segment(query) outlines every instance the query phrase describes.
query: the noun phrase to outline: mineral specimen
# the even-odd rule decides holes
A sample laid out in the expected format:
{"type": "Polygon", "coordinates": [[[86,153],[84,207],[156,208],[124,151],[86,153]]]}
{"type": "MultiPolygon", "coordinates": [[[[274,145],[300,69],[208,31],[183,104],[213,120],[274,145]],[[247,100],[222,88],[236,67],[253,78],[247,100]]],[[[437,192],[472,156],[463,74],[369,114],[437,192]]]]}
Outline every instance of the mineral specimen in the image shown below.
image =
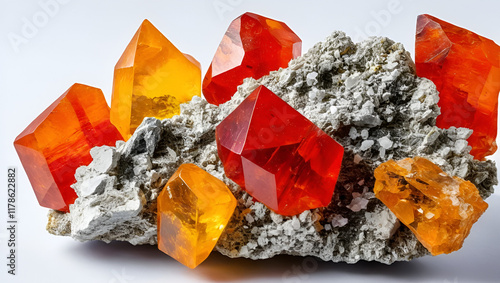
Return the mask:
{"type": "Polygon", "coordinates": [[[398,161],[390,160],[380,165],[374,172],[376,180],[374,188],[374,193],[416,236],[423,245],[434,255],[456,251],[461,248],[465,239],[468,235],[472,226],[484,212],[488,206],[479,195],[478,191],[472,183],[457,177],[452,177],[443,172],[439,167],[425,158],[416,157],[412,159],[408,158],[398,161]]]}
{"type": "Polygon", "coordinates": [[[158,248],[178,261],[191,268],[195,268],[208,257],[235,210],[236,200],[227,186],[222,182],[194,164],[182,164],[169,180],[158,197],[158,248]]]}
{"type": "Polygon", "coordinates": [[[306,210],[328,206],[331,200],[340,169],[344,150],[342,146],[264,86],[260,86],[239,105],[232,113],[216,127],[216,138],[219,156],[222,162],[226,176],[245,189],[248,193],[274,211],[282,215],[297,215],[306,210]]]}
{"type": "Polygon", "coordinates": [[[77,196],[75,192],[70,186],[76,182],[74,175],[77,168],[83,165],[88,165],[92,160],[89,152],[92,147],[106,145],[114,145],[117,140],[121,140],[122,136],[110,122],[110,110],[100,89],[80,84],[74,84],[31,123],[15,140],[14,145],[41,206],[67,212],[70,204],[74,202],[77,196]]]}
{"type": "Polygon", "coordinates": [[[245,13],[233,21],[226,32],[217,50],[203,81],[203,93],[208,102],[217,105],[227,102],[235,93],[238,85],[242,84],[244,78],[251,77],[257,79],[281,67],[285,68],[290,60],[301,55],[301,39],[284,23],[252,13],[245,13]]]}
{"type": "Polygon", "coordinates": [[[77,182],[74,186],[79,196],[68,215],[52,211],[49,215],[48,229],[51,233],[70,236],[79,240],[128,241],[134,244],[156,244],[156,201],[159,193],[181,163],[194,163],[224,182],[233,192],[238,202],[234,215],[217,243],[216,250],[227,256],[263,259],[282,254],[313,256],[329,261],[354,263],[360,260],[377,261],[385,263],[412,259],[429,253],[406,226],[401,224],[390,210],[373,195],[373,171],[378,165],[391,159],[399,160],[411,156],[422,156],[437,164],[448,174],[472,181],[483,198],[489,197],[497,180],[496,167],[492,161],[473,160],[466,142],[471,130],[461,128],[440,129],[434,126],[439,110],[437,103],[439,96],[432,81],[415,77],[413,61],[401,44],[379,37],[355,44],[343,32],[335,32],[323,42],[317,44],[303,56],[291,61],[288,68],[277,71],[256,81],[247,79],[230,101],[217,107],[197,97],[182,105],[180,115],[161,121],[147,118],[126,143],[119,143],[116,148],[96,148],[92,164],[77,170],[77,182]],[[297,216],[285,217],[275,213],[261,203],[257,202],[224,174],[224,169],[217,155],[215,127],[260,85],[264,85],[342,145],[345,149],[342,167],[331,203],[328,207],[305,211],[297,216]],[[115,182],[105,182],[105,188],[91,195],[81,194],[93,180],[105,180],[114,178],[115,182]],[[94,168],[109,168],[108,172],[98,171],[94,168]]]}
{"type": "Polygon", "coordinates": [[[500,89],[500,47],[490,40],[465,29],[458,27],[429,15],[419,15],[417,22],[415,53],[415,59],[417,75],[428,78],[434,82],[440,94],[440,99],[438,104],[441,108],[441,115],[437,117],[436,124],[439,128],[464,127],[474,130],[467,143],[472,147],[471,153],[475,158],[480,160],[496,151],[497,147],[496,143],[498,107],[498,97],[500,89]]]}
{"type": "Polygon", "coordinates": [[[129,138],[145,117],[155,117],[159,119],[168,118],[178,114],[180,110],[179,104],[189,101],[192,97],[201,95],[201,68],[199,63],[191,56],[180,52],[168,39],[146,19],[134,36],[116,65],[115,69],[111,107],[111,121],[118,129],[125,139],[129,138]]]}

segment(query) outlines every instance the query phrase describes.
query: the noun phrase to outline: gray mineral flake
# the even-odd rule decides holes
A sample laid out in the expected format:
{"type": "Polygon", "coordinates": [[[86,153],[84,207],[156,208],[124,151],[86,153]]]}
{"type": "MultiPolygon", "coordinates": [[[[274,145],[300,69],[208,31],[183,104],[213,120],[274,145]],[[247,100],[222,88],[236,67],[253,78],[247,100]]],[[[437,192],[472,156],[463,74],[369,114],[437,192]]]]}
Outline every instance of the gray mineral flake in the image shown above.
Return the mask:
{"type": "Polygon", "coordinates": [[[391,140],[388,136],[383,136],[385,137],[380,138],[377,140],[381,147],[382,147],[387,150],[388,149],[389,149],[393,146],[393,142],[391,140]]]}
{"type": "Polygon", "coordinates": [[[495,164],[491,161],[474,160],[466,143],[470,130],[451,128],[446,130],[435,128],[435,121],[440,112],[437,102],[439,98],[434,84],[426,79],[417,77],[410,55],[401,44],[383,37],[377,37],[355,44],[343,32],[335,32],[323,42],[317,44],[301,57],[291,61],[288,68],[273,72],[258,80],[246,79],[231,100],[217,107],[198,97],[181,106],[181,114],[162,121],[147,117],[127,143],[120,142],[111,150],[107,147],[93,149],[94,162],[77,170],[75,189],[79,197],[66,214],[50,210],[47,230],[53,234],[70,236],[78,240],[127,241],[133,244],[156,244],[156,198],[169,178],[182,163],[194,163],[227,184],[238,200],[238,206],[215,248],[225,256],[263,259],[282,254],[317,257],[327,261],[355,263],[360,260],[377,261],[388,264],[427,255],[427,251],[416,238],[380,201],[373,197],[374,169],[383,162],[417,156],[425,157],[436,163],[448,174],[461,176],[475,184],[483,198],[489,197],[497,181],[495,164]],[[264,85],[344,146],[345,153],[334,196],[329,206],[308,211],[293,217],[277,215],[251,197],[225,176],[223,167],[218,157],[215,139],[215,127],[230,113],[259,85],[264,85]]]}

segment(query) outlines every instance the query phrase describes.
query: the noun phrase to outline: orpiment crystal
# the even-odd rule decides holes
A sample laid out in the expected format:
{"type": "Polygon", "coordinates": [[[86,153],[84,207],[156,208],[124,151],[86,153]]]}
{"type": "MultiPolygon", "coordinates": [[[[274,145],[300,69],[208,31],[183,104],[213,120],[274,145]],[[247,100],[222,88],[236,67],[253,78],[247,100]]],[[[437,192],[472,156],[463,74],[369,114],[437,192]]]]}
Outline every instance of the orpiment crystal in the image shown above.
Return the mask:
{"type": "Polygon", "coordinates": [[[226,118],[216,127],[216,138],[219,156],[223,164],[226,175],[243,188],[251,195],[277,213],[284,215],[295,215],[310,209],[326,206],[330,203],[340,169],[344,150],[339,144],[310,121],[265,87],[261,85],[249,96],[226,118]]]}
{"type": "Polygon", "coordinates": [[[111,121],[118,129],[125,139],[129,138],[145,117],[155,117],[159,119],[169,118],[180,113],[179,104],[189,101],[192,97],[201,95],[201,71],[200,64],[192,57],[182,53],[163,35],[149,21],[145,20],[125,50],[115,67],[114,81],[111,108],[111,121]]]}
{"type": "Polygon", "coordinates": [[[158,197],[158,245],[159,249],[190,268],[194,268],[208,257],[232,215],[236,206],[236,199],[225,184],[194,164],[182,164],[169,180],[158,197]]]}
{"type": "Polygon", "coordinates": [[[496,142],[497,128],[498,96],[500,89],[500,47],[490,40],[465,29],[453,25],[429,15],[419,15],[417,22],[415,57],[417,74],[422,77],[426,77],[434,82],[440,94],[439,106],[441,107],[441,115],[437,117],[436,126],[443,128],[448,128],[452,126],[469,128],[475,130],[468,141],[472,147],[471,154],[477,159],[482,159],[486,156],[493,154],[497,148],[496,142]]]}
{"type": "Polygon", "coordinates": [[[452,177],[443,172],[438,166],[426,159],[419,157],[409,158],[399,161],[390,160],[380,165],[374,172],[376,180],[374,190],[375,194],[417,237],[422,244],[434,255],[453,252],[461,248],[472,227],[488,206],[479,195],[477,188],[471,183],[458,177],[452,177]]]}
{"type": "Polygon", "coordinates": [[[251,77],[257,79],[281,67],[287,67],[289,61],[301,55],[301,39],[284,23],[252,13],[246,13],[233,21],[226,32],[217,50],[203,81],[203,93],[208,102],[217,105],[228,101],[235,93],[238,85],[242,84],[244,78],[251,77]]]}
{"type": "Polygon", "coordinates": [[[16,139],[14,143],[15,147],[41,206],[65,212],[69,211],[68,206],[76,200],[78,194],[69,186],[76,182],[74,175],[77,167],[84,165],[88,165],[92,160],[90,153],[90,149],[96,146],[109,145],[114,145],[117,140],[121,140],[122,136],[110,122],[110,110],[100,89],[79,84],[75,84],[54,102],[23,131],[16,139]]]}

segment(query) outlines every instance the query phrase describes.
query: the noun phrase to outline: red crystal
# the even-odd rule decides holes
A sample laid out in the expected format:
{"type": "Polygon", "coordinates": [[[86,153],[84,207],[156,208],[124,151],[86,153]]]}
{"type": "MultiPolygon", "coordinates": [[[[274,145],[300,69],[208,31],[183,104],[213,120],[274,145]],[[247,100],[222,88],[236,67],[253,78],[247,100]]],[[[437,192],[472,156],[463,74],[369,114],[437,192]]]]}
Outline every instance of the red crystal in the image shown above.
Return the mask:
{"type": "Polygon", "coordinates": [[[237,90],[237,86],[242,84],[244,78],[251,77],[257,79],[281,67],[287,67],[289,61],[301,55],[301,39],[284,23],[252,13],[245,13],[233,21],[226,32],[217,50],[203,82],[203,94],[208,102],[217,105],[228,102],[237,90]]]}
{"type": "Polygon", "coordinates": [[[225,119],[216,127],[216,138],[219,156],[224,166],[226,175],[247,191],[251,195],[277,213],[284,215],[295,215],[309,209],[326,206],[330,203],[341,166],[344,148],[310,121],[265,87],[261,85],[248,97],[225,119]]]}
{"type": "Polygon", "coordinates": [[[490,40],[465,29],[456,26],[429,15],[420,15],[417,20],[416,43],[415,56],[417,75],[432,80],[440,93],[440,99],[438,104],[441,108],[441,115],[437,117],[436,125],[441,128],[448,128],[452,126],[469,128],[475,131],[467,141],[472,148],[471,153],[476,159],[482,159],[486,156],[493,154],[497,148],[496,142],[497,128],[498,96],[500,89],[500,47],[490,40]]]}
{"type": "Polygon", "coordinates": [[[70,186],[75,182],[75,170],[80,166],[89,164],[92,160],[90,149],[95,146],[112,145],[123,138],[110,121],[110,110],[100,89],[78,84],[74,84],[30,124],[16,139],[14,144],[40,205],[53,209],[68,212],[70,206],[78,196],[70,186]]]}

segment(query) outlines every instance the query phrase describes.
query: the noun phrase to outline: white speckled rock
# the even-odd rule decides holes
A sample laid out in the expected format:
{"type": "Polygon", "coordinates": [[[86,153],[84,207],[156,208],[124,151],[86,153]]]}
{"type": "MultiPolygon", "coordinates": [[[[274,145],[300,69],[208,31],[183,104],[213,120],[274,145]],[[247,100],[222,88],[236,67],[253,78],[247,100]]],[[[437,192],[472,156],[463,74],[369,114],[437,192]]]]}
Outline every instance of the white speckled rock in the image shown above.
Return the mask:
{"type": "Polygon", "coordinates": [[[194,163],[225,182],[232,190],[238,200],[238,205],[232,219],[215,248],[226,256],[262,259],[282,254],[320,257],[324,260],[341,261],[352,263],[362,260],[374,260],[385,263],[411,259],[428,253],[411,232],[379,201],[373,195],[373,170],[380,164],[390,159],[400,159],[417,155],[425,157],[440,165],[448,174],[457,175],[474,183],[483,197],[490,196],[497,181],[494,162],[473,160],[465,140],[471,133],[465,129],[442,130],[435,127],[435,119],[439,113],[437,92],[432,82],[414,76],[414,64],[402,45],[385,38],[374,38],[356,45],[343,32],[335,32],[323,42],[317,44],[304,56],[290,62],[289,67],[275,72],[259,80],[246,79],[230,102],[217,107],[197,97],[181,106],[181,115],[161,121],[148,117],[127,143],[119,143],[114,151],[104,147],[93,150],[94,161],[88,167],[78,168],[75,187],[79,197],[68,214],[50,213],[47,229],[54,234],[71,236],[79,240],[128,241],[134,244],[156,244],[156,198],[168,179],[181,163],[194,163]],[[266,86],[344,146],[346,150],[334,197],[328,207],[305,212],[297,216],[285,217],[275,214],[260,203],[256,203],[226,176],[217,154],[214,129],[238,104],[260,84],[266,86]]]}

